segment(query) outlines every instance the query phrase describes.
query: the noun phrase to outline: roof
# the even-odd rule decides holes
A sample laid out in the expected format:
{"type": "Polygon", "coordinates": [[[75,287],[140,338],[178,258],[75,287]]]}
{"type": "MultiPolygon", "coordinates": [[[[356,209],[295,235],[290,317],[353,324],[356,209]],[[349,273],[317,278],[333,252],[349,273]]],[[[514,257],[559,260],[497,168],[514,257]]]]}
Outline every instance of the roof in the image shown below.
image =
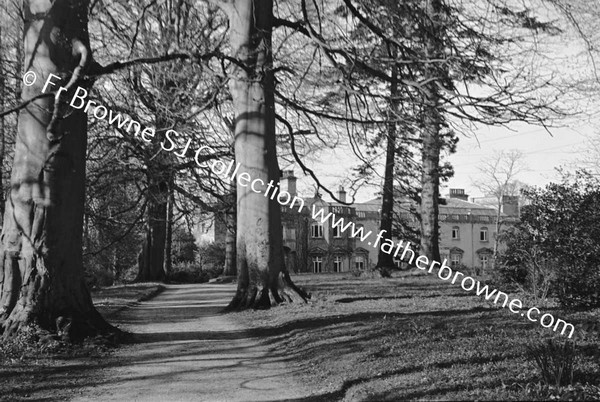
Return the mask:
{"type": "Polygon", "coordinates": [[[355,207],[357,211],[374,212],[378,212],[381,208],[382,203],[381,196],[377,198],[373,199],[363,203],[358,203],[354,204],[354,208],[355,207]]]}
{"type": "MultiPolygon", "coordinates": [[[[483,215],[496,215],[496,209],[488,206],[466,201],[456,198],[445,198],[446,204],[439,204],[439,209],[440,213],[449,214],[454,213],[463,213],[470,209],[472,214],[483,215]]],[[[378,197],[365,202],[353,204],[357,211],[373,211],[377,212],[381,209],[382,197],[378,197]]],[[[403,200],[405,201],[400,201],[400,204],[413,204],[413,201],[403,200]]]]}
{"type": "Polygon", "coordinates": [[[483,205],[470,202],[455,198],[446,198],[446,205],[439,204],[439,213],[443,214],[464,213],[469,212],[474,215],[483,215],[496,216],[497,212],[495,208],[483,205]]]}

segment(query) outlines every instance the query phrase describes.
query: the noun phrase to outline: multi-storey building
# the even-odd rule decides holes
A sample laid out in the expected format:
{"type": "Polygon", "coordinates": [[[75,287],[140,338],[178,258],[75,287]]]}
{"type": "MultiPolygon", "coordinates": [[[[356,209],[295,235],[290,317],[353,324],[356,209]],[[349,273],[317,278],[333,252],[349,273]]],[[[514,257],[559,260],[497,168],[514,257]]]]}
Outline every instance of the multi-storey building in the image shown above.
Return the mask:
{"type": "MultiPolygon", "coordinates": [[[[324,222],[320,219],[312,219],[313,211],[322,211],[323,215],[334,214],[336,219],[342,219],[346,222],[354,222],[356,218],[356,208],[337,203],[325,202],[318,193],[313,198],[305,198],[305,208],[300,212],[296,209],[282,208],[283,240],[287,256],[286,260],[291,269],[297,272],[345,272],[350,271],[352,267],[366,268],[368,261],[368,251],[357,246],[357,239],[351,236],[351,232],[347,230],[342,232],[340,227],[333,227],[331,220],[324,222]]],[[[296,179],[291,171],[285,171],[281,186],[294,197],[296,194],[296,179]]],[[[338,197],[345,202],[346,193],[341,188],[338,197]]]]}
{"type": "MultiPolygon", "coordinates": [[[[373,267],[377,264],[378,248],[372,245],[379,231],[380,219],[381,197],[362,203],[356,203],[350,206],[324,200],[317,194],[311,198],[304,198],[305,208],[301,211],[282,206],[283,241],[286,252],[286,263],[294,272],[346,272],[352,270],[362,270],[373,267]],[[322,209],[324,217],[331,213],[335,215],[335,220],[343,219],[344,223],[353,223],[351,227],[343,232],[339,226],[333,227],[331,218],[323,223],[320,218],[313,219],[313,213],[322,209]],[[353,237],[352,232],[362,227],[363,233],[371,232],[371,235],[361,240],[360,236],[353,237]]],[[[463,265],[478,269],[487,267],[493,254],[497,212],[496,208],[467,201],[468,197],[462,189],[451,189],[449,196],[445,200],[445,204],[439,206],[440,244],[441,259],[446,259],[451,266],[463,265]]],[[[518,219],[518,199],[514,197],[505,197],[502,204],[501,217],[504,227],[518,219]]],[[[418,226],[414,212],[417,208],[413,203],[405,201],[397,203],[394,213],[410,225],[418,226]]],[[[297,196],[296,179],[292,171],[285,171],[281,182],[282,188],[293,196],[297,196]]],[[[338,198],[345,202],[346,192],[340,187],[338,198]]],[[[219,225],[215,225],[214,237],[222,239],[217,232],[220,232],[219,225]]],[[[397,257],[396,262],[398,266],[402,266],[401,261],[397,257]]],[[[406,239],[394,239],[396,243],[401,240],[406,239]]]]}
{"type": "MultiPolygon", "coordinates": [[[[290,262],[295,270],[301,272],[344,272],[353,269],[373,268],[377,262],[378,248],[372,246],[380,226],[381,197],[366,202],[354,204],[350,207],[337,203],[325,201],[317,194],[314,198],[305,199],[306,207],[302,213],[284,208],[284,242],[292,257],[290,262]],[[331,212],[335,215],[335,219],[343,218],[345,222],[353,222],[356,229],[362,227],[365,233],[372,232],[371,236],[362,240],[358,237],[352,237],[350,229],[341,233],[340,226],[333,228],[331,220],[323,224],[320,219],[312,220],[313,206],[317,211],[322,208],[325,215],[331,212]]],[[[497,210],[490,206],[482,205],[468,201],[468,195],[461,189],[451,189],[444,205],[439,205],[440,245],[441,258],[446,259],[451,266],[464,265],[475,268],[487,268],[493,254],[496,226],[497,210]]],[[[501,221],[505,227],[518,219],[518,197],[505,197],[502,204],[501,221]]],[[[418,222],[411,211],[416,207],[409,202],[402,202],[397,205],[396,215],[416,226],[418,222]]],[[[296,195],[296,179],[291,171],[286,171],[282,183],[292,195],[296,195]]],[[[344,189],[339,189],[338,198],[345,201],[346,195],[344,189]]],[[[397,242],[404,239],[393,239],[397,242]]],[[[399,267],[401,262],[397,260],[399,267]]]]}

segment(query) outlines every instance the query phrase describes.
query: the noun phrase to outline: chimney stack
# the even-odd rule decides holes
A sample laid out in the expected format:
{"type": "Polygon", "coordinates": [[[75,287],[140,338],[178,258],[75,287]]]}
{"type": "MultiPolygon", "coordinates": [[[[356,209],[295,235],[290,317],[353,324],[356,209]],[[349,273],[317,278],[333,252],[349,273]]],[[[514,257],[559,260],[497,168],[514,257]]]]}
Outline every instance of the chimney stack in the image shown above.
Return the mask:
{"type": "Polygon", "coordinates": [[[285,170],[283,173],[283,180],[282,184],[284,184],[283,189],[284,190],[286,191],[291,195],[292,199],[297,195],[296,183],[297,179],[294,175],[294,171],[292,170],[285,170]]]}
{"type": "Polygon", "coordinates": [[[343,202],[345,203],[346,201],[346,194],[347,194],[343,186],[340,186],[338,192],[338,199],[343,202]]]}
{"type": "Polygon", "coordinates": [[[466,201],[468,201],[468,194],[465,194],[465,190],[463,189],[450,189],[450,192],[449,197],[455,199],[460,199],[466,201]]]}

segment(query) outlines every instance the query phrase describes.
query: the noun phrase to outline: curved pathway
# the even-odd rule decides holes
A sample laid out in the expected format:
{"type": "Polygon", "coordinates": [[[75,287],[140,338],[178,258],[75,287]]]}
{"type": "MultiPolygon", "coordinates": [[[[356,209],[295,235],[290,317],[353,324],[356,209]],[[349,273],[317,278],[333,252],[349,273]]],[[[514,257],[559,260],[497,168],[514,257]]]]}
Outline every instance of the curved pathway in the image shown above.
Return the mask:
{"type": "Polygon", "coordinates": [[[310,399],[310,392],[294,381],[295,371],[282,356],[270,352],[268,347],[258,337],[253,337],[227,315],[219,313],[231,299],[235,290],[231,284],[204,284],[200,285],[167,285],[166,290],[152,300],[144,302],[121,312],[111,321],[119,327],[135,334],[134,343],[119,349],[116,356],[117,367],[109,367],[103,376],[104,380],[82,390],[81,395],[72,400],[99,401],[245,401],[304,400],[310,399]]]}

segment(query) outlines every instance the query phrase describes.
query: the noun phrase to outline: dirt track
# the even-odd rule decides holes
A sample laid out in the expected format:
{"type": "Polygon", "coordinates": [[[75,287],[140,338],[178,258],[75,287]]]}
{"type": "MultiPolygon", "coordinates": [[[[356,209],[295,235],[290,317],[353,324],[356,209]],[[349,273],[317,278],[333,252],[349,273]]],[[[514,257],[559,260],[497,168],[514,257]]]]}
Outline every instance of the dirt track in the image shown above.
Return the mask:
{"type": "Polygon", "coordinates": [[[119,327],[135,334],[135,343],[121,348],[117,353],[118,366],[106,369],[105,375],[106,381],[99,381],[98,385],[81,390],[81,394],[72,400],[167,401],[247,401],[304,400],[310,395],[309,391],[294,381],[295,371],[286,361],[286,357],[270,351],[264,340],[252,336],[229,316],[220,312],[232,297],[234,290],[233,285],[215,284],[198,285],[169,285],[165,291],[155,298],[123,311],[111,321],[119,327]]]}

